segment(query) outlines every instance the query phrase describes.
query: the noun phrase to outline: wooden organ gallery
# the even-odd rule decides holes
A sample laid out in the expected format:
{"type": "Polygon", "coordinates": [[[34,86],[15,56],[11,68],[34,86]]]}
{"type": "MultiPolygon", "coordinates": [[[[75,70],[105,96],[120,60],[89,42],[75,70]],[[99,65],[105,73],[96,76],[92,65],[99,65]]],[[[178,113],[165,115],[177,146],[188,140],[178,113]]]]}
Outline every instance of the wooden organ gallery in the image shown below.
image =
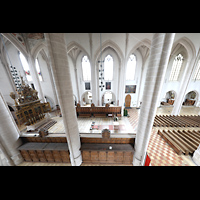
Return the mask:
{"type": "MultiPolygon", "coordinates": [[[[51,112],[51,108],[49,102],[45,103],[41,103],[38,97],[38,92],[30,87],[29,85],[24,82],[22,76],[21,79],[21,87],[16,91],[17,93],[17,97],[12,91],[10,94],[11,97],[15,102],[16,111],[15,114],[17,121],[17,123],[19,127],[23,124],[24,124],[29,127],[29,126],[37,124],[41,124],[41,121],[43,121],[45,117],[45,113],[51,112]]],[[[35,130],[37,127],[38,126],[35,126],[35,130]]]]}

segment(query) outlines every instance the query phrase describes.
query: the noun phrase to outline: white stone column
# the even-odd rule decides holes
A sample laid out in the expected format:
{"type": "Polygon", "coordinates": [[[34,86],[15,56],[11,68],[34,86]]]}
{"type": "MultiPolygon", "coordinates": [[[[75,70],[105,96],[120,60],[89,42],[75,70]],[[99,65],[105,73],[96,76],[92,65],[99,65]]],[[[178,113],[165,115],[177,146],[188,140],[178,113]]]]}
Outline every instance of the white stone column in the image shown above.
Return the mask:
{"type": "Polygon", "coordinates": [[[82,162],[82,158],[80,148],[81,145],[80,140],[79,132],[75,109],[73,95],[72,84],[69,65],[67,55],[67,49],[65,39],[65,33],[45,33],[45,36],[47,44],[50,62],[51,69],[52,69],[55,86],[58,95],[58,99],[62,114],[65,131],[68,145],[70,153],[70,158],[72,166],[79,166],[82,162]]]}
{"type": "Polygon", "coordinates": [[[149,59],[144,89],[143,96],[142,104],[139,117],[135,143],[135,150],[133,160],[133,166],[143,166],[146,152],[148,145],[153,124],[154,118],[156,114],[157,107],[157,103],[163,83],[171,50],[175,35],[175,33],[155,33],[153,36],[152,41],[149,59]]]}
{"type": "Polygon", "coordinates": [[[200,166],[200,144],[197,149],[195,151],[192,158],[195,163],[199,166],[200,166]]]}
{"type": "Polygon", "coordinates": [[[17,149],[21,144],[22,144],[20,138],[19,140],[19,135],[20,133],[18,128],[7,105],[7,104],[1,92],[0,93],[0,145],[1,151],[7,159],[8,164],[11,165],[17,165],[24,161],[20,153],[17,149]]]}

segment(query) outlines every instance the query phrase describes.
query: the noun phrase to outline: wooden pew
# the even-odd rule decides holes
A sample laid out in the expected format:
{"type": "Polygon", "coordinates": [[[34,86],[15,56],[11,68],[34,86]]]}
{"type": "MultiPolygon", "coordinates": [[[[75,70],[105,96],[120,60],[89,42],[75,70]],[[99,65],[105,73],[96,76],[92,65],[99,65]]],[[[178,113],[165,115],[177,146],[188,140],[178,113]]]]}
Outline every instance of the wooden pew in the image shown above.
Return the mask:
{"type": "Polygon", "coordinates": [[[193,143],[190,143],[190,141],[182,135],[174,130],[173,131],[173,132],[169,130],[167,131],[171,133],[169,134],[172,134],[177,140],[180,144],[186,147],[187,150],[188,148],[189,152],[189,153],[193,153],[196,149],[194,148],[193,143]]]}
{"type": "Polygon", "coordinates": [[[185,150],[178,145],[166,134],[159,130],[158,129],[158,134],[169,144],[178,155],[180,155],[183,153],[181,152],[186,153],[185,150]]]}
{"type": "Polygon", "coordinates": [[[158,133],[175,151],[175,152],[179,154],[180,152],[180,151],[186,155],[191,154],[193,154],[196,149],[197,149],[200,143],[200,134],[189,130],[168,130],[169,131],[163,130],[159,130],[158,133]]]}
{"type": "Polygon", "coordinates": [[[179,116],[165,115],[156,115],[155,117],[153,126],[166,127],[198,127],[200,126],[200,116],[187,116],[183,115],[179,116]]]}

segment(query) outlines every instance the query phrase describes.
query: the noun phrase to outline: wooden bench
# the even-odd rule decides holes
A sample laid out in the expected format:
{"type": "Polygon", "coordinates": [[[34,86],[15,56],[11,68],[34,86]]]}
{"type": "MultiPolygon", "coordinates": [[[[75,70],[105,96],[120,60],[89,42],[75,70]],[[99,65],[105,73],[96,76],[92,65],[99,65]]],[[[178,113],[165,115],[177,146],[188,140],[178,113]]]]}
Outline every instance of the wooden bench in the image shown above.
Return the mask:
{"type": "Polygon", "coordinates": [[[158,134],[171,146],[178,155],[181,155],[183,151],[185,153],[186,153],[184,149],[183,149],[178,145],[166,134],[158,130],[158,134]]]}
{"type": "Polygon", "coordinates": [[[102,106],[96,107],[94,105],[91,107],[82,107],[78,106],[76,107],[77,117],[86,117],[93,116],[91,115],[98,117],[96,116],[101,117],[105,117],[109,114],[115,115],[120,114],[121,114],[121,106],[111,107],[100,107],[102,106]]]}

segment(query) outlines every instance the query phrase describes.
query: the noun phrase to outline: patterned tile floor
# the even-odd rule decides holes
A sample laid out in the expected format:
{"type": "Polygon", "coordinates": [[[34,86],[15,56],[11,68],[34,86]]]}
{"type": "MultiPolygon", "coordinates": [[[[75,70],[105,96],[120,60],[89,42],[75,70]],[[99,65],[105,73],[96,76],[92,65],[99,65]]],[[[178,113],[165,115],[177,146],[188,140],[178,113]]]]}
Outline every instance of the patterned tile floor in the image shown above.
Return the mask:
{"type": "MultiPolygon", "coordinates": [[[[153,127],[152,130],[148,147],[147,152],[151,160],[151,166],[186,166],[195,165],[192,161],[190,157],[190,156],[179,155],[165,142],[163,138],[157,134],[157,128],[153,127]]],[[[132,109],[128,109],[129,115],[130,115],[129,120],[133,128],[137,128],[138,118],[140,110],[141,109],[137,109],[133,108],[132,109]]],[[[157,113],[162,114],[169,114],[168,112],[168,108],[158,108],[157,113]]],[[[198,110],[194,110],[199,113],[200,109],[197,111],[198,110]]],[[[184,113],[184,108],[182,111],[183,115],[184,113]]],[[[189,108],[186,108],[186,112],[187,110],[189,108]]]]}

